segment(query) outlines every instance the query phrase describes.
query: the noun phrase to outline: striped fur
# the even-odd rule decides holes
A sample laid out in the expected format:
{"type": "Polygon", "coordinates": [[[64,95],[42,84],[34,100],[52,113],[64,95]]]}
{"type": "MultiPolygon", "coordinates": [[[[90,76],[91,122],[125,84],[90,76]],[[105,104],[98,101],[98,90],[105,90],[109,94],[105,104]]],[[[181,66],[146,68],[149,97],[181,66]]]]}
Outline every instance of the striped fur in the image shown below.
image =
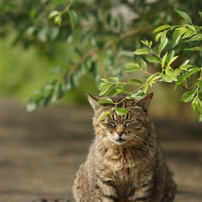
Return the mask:
{"type": "Polygon", "coordinates": [[[31,202],[73,202],[71,200],[61,199],[49,199],[42,198],[38,199],[31,202]]]}
{"type": "Polygon", "coordinates": [[[90,148],[88,156],[85,162],[80,167],[77,173],[73,188],[73,192],[76,202],[172,202],[175,196],[176,186],[172,179],[172,176],[165,163],[156,135],[154,126],[147,112],[153,94],[148,94],[146,97],[139,101],[135,100],[127,100],[124,96],[111,98],[115,103],[119,103],[118,107],[124,107],[129,112],[124,116],[119,116],[112,110],[110,111],[111,117],[107,116],[99,122],[97,122],[97,117],[104,111],[112,109],[113,106],[109,105],[100,105],[97,98],[93,96],[89,96],[89,101],[95,112],[93,122],[96,136],[90,148]],[[121,103],[120,101],[124,99],[121,103]]]}

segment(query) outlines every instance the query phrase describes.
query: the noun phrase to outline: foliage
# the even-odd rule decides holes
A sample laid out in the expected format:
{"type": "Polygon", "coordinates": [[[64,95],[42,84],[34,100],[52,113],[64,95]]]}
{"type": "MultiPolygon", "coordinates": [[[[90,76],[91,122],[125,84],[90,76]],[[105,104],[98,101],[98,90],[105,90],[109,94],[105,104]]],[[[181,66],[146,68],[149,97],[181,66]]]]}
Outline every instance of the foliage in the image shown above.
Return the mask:
{"type": "MultiPolygon", "coordinates": [[[[154,49],[152,41],[141,41],[145,48],[138,49],[133,53],[136,55],[141,56],[139,63],[132,62],[128,63],[128,67],[125,68],[125,72],[130,73],[138,71],[145,72],[141,79],[134,77],[130,78],[128,81],[124,82],[119,81],[118,77],[112,77],[108,80],[104,79],[101,79],[102,81],[99,88],[100,90],[100,95],[115,95],[121,93],[127,94],[129,98],[142,98],[146,95],[148,88],[158,83],[175,83],[174,90],[176,90],[179,86],[183,87],[185,91],[181,97],[181,102],[191,102],[192,107],[194,111],[197,109],[200,115],[200,119],[202,122],[202,66],[198,67],[198,66],[191,63],[190,59],[185,60],[182,64],[174,67],[174,63],[178,58],[180,56],[175,54],[175,49],[177,45],[181,42],[187,44],[184,46],[190,48],[184,48],[183,51],[196,52],[202,53],[201,40],[202,42],[202,26],[193,25],[191,18],[184,12],[176,9],[174,10],[185,19],[186,23],[179,25],[172,26],[168,25],[162,25],[158,27],[152,32],[157,34],[155,38],[157,45],[154,49]],[[155,68],[154,73],[150,73],[147,67],[150,63],[154,65],[153,68],[155,68]],[[138,88],[132,88],[132,91],[127,89],[126,87],[131,85],[134,86],[138,86],[138,88]],[[171,32],[171,37],[167,38],[168,33],[171,32]]],[[[201,15],[200,11],[198,15],[201,15]]],[[[125,110],[125,115],[127,112],[125,110]]]]}
{"type": "Polygon", "coordinates": [[[6,36],[8,32],[15,30],[16,37],[13,44],[22,43],[25,48],[33,45],[45,54],[51,58],[61,54],[58,50],[59,44],[66,44],[70,49],[65,58],[66,64],[66,71],[61,71],[60,76],[37,91],[29,100],[28,109],[32,110],[41,105],[48,105],[63,97],[69,90],[77,87],[79,83],[80,78],[88,72],[92,73],[101,91],[100,95],[112,95],[116,93],[127,93],[133,97],[141,97],[147,92],[148,88],[156,83],[169,82],[176,83],[176,87],[183,85],[187,90],[181,100],[188,101],[193,97],[196,103],[192,105],[194,109],[199,108],[200,92],[201,81],[198,81],[198,90],[193,94],[193,90],[197,88],[189,84],[193,81],[188,79],[200,73],[201,68],[200,45],[195,45],[198,41],[187,41],[191,38],[191,34],[200,35],[200,27],[192,24],[192,19],[195,24],[200,24],[201,18],[197,16],[197,12],[202,6],[200,1],[195,2],[178,0],[134,1],[113,0],[111,1],[90,0],[86,1],[62,0],[38,0],[34,1],[28,0],[24,1],[18,0],[1,0],[0,31],[1,36],[6,36]],[[126,83],[119,80],[124,76],[126,71],[130,75],[138,70],[145,73],[147,77],[145,81],[141,79],[132,76],[126,83]],[[158,66],[153,68],[159,70],[152,74],[147,70],[152,65],[160,64],[161,72],[158,66]],[[179,60],[185,62],[183,67],[172,66],[179,60]],[[176,10],[177,14],[173,13],[173,7],[178,8],[185,11],[189,11],[189,15],[183,11],[176,10]],[[157,44],[153,44],[150,42],[155,40],[152,31],[157,27],[155,31],[157,44]],[[126,87],[131,85],[139,87],[130,91],[126,87]],[[186,20],[186,23],[176,26],[182,18],[186,20]],[[141,49],[141,38],[145,47],[141,49]],[[139,55],[143,56],[138,63],[139,55]],[[131,53],[135,50],[135,55],[131,53]]]}

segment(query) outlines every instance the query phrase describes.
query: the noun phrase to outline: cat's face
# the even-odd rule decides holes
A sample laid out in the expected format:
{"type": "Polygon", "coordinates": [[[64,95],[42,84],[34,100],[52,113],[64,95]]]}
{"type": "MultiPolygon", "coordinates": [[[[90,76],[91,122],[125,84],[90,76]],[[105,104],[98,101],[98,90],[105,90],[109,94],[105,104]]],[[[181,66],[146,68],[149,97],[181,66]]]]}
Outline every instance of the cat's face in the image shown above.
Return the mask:
{"type": "MultiPolygon", "coordinates": [[[[103,141],[113,143],[117,145],[123,145],[127,143],[133,143],[144,142],[144,139],[147,134],[148,128],[150,123],[150,119],[148,113],[147,115],[147,110],[153,94],[148,94],[146,97],[138,101],[133,99],[129,100],[125,100],[118,106],[125,108],[128,112],[126,115],[122,116],[117,115],[112,109],[114,105],[100,105],[98,102],[98,98],[89,95],[89,101],[95,112],[94,120],[94,124],[96,135],[102,138],[103,141]],[[98,116],[104,111],[110,111],[111,116],[105,116],[101,121],[97,122],[98,116]]],[[[112,97],[111,99],[116,103],[123,99],[123,95],[118,97],[112,97]]]]}

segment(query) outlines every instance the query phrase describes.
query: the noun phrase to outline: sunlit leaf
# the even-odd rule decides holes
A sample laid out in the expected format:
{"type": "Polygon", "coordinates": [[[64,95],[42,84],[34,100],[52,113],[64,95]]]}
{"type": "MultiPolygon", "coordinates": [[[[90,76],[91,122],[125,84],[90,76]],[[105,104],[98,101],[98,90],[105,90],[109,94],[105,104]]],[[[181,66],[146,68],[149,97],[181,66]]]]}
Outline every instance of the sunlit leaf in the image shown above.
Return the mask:
{"type": "Polygon", "coordinates": [[[143,90],[143,94],[144,92],[146,94],[149,86],[148,85],[147,83],[143,88],[142,92],[143,90]]]}
{"type": "Polygon", "coordinates": [[[49,19],[50,18],[57,16],[59,13],[60,15],[60,12],[56,10],[52,11],[49,15],[49,19]]]}
{"type": "Polygon", "coordinates": [[[198,97],[197,108],[201,115],[202,113],[202,102],[198,97]]]}
{"type": "Polygon", "coordinates": [[[182,101],[184,102],[188,102],[192,101],[195,95],[195,90],[189,90],[191,91],[186,91],[181,98],[182,101]]]}
{"type": "Polygon", "coordinates": [[[169,66],[180,56],[176,56],[172,58],[168,61],[167,65],[169,66]]]}
{"type": "Polygon", "coordinates": [[[168,52],[163,56],[163,57],[161,61],[162,70],[164,70],[165,63],[167,58],[168,52]]]}
{"type": "Polygon", "coordinates": [[[150,50],[148,49],[137,49],[137,50],[133,52],[133,54],[138,55],[146,55],[150,54],[150,50]]]}
{"type": "Polygon", "coordinates": [[[141,65],[144,70],[147,70],[147,64],[141,57],[140,61],[141,65]]]}
{"type": "Polygon", "coordinates": [[[165,72],[166,74],[166,75],[170,77],[173,81],[177,81],[178,79],[177,78],[177,74],[174,72],[168,69],[167,68],[165,72]]]}
{"type": "Polygon", "coordinates": [[[145,95],[145,94],[142,90],[138,90],[138,91],[132,94],[131,97],[139,100],[143,98],[145,95]]]}
{"type": "Polygon", "coordinates": [[[202,47],[193,47],[191,48],[185,48],[182,50],[191,51],[197,51],[202,52],[202,47]]]}
{"type": "Polygon", "coordinates": [[[122,92],[125,92],[126,91],[123,86],[124,85],[121,84],[117,85],[109,90],[109,92],[107,92],[107,96],[113,96],[122,92]]]}
{"type": "Polygon", "coordinates": [[[173,33],[172,38],[172,48],[174,48],[179,42],[181,38],[181,35],[179,34],[179,30],[175,30],[173,33]]]}
{"type": "Polygon", "coordinates": [[[137,84],[142,84],[143,82],[141,80],[137,79],[131,79],[130,78],[129,83],[134,84],[139,83],[137,84]]]}
{"type": "Polygon", "coordinates": [[[159,54],[160,55],[162,51],[166,46],[168,42],[168,39],[166,38],[162,40],[158,48],[158,52],[159,54]]]}
{"type": "Polygon", "coordinates": [[[119,82],[119,78],[117,77],[110,77],[110,80],[113,82],[118,83],[119,82]]]}
{"type": "Polygon", "coordinates": [[[192,20],[188,14],[184,12],[177,9],[174,9],[177,13],[189,23],[192,24],[192,20]]]}
{"type": "Polygon", "coordinates": [[[97,119],[97,123],[98,123],[106,116],[110,113],[109,111],[105,111],[103,112],[99,115],[97,119]]]}
{"type": "Polygon", "coordinates": [[[172,81],[172,77],[171,79],[168,75],[162,74],[161,75],[161,80],[168,83],[172,83],[173,79],[172,81]]]}
{"type": "Polygon", "coordinates": [[[172,26],[168,25],[162,25],[158,27],[152,32],[155,33],[156,33],[166,29],[168,29],[172,26]]]}
{"type": "Polygon", "coordinates": [[[182,63],[179,67],[179,69],[183,68],[185,66],[189,63],[190,60],[186,60],[186,61],[182,63]]]}
{"type": "Polygon", "coordinates": [[[191,69],[184,74],[178,78],[178,80],[175,85],[175,91],[179,85],[186,79],[200,70],[200,68],[196,67],[192,69],[191,69]]]}
{"type": "Polygon", "coordinates": [[[102,99],[98,101],[100,105],[101,104],[113,104],[114,103],[113,100],[108,98],[109,99],[102,99]]]}
{"type": "Polygon", "coordinates": [[[112,85],[111,83],[106,83],[102,88],[100,91],[100,94],[99,95],[101,96],[105,94],[109,89],[112,85]]]}
{"type": "Polygon", "coordinates": [[[127,114],[128,112],[126,109],[122,108],[115,108],[115,111],[117,115],[122,116],[127,114]]]}
{"type": "Polygon", "coordinates": [[[132,72],[140,70],[139,67],[140,66],[136,63],[127,63],[127,66],[130,66],[125,68],[125,72],[129,73],[132,72]]]}
{"type": "Polygon", "coordinates": [[[159,59],[157,57],[151,56],[145,56],[146,60],[151,63],[161,63],[159,59]]]}
{"type": "Polygon", "coordinates": [[[175,53],[175,51],[173,50],[168,54],[166,62],[167,64],[171,59],[171,57],[172,59],[175,53]]]}

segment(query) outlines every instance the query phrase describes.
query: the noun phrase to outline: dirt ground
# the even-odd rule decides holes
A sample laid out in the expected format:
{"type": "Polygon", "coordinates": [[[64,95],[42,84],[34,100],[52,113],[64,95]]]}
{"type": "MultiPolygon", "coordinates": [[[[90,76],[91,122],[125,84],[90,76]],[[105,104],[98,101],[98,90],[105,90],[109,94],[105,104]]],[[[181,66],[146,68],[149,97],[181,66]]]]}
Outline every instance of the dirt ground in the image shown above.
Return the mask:
{"type": "MultiPolygon", "coordinates": [[[[79,165],[85,160],[89,146],[93,138],[93,131],[91,122],[91,118],[93,114],[90,107],[65,107],[57,106],[39,110],[32,113],[27,113],[24,107],[17,102],[4,99],[0,99],[0,202],[30,202],[38,198],[64,198],[72,200],[71,188],[79,165]]],[[[202,124],[195,122],[176,120],[155,120],[157,131],[159,135],[160,142],[170,169],[174,172],[174,178],[178,185],[178,190],[175,202],[202,202],[202,124]]]]}

